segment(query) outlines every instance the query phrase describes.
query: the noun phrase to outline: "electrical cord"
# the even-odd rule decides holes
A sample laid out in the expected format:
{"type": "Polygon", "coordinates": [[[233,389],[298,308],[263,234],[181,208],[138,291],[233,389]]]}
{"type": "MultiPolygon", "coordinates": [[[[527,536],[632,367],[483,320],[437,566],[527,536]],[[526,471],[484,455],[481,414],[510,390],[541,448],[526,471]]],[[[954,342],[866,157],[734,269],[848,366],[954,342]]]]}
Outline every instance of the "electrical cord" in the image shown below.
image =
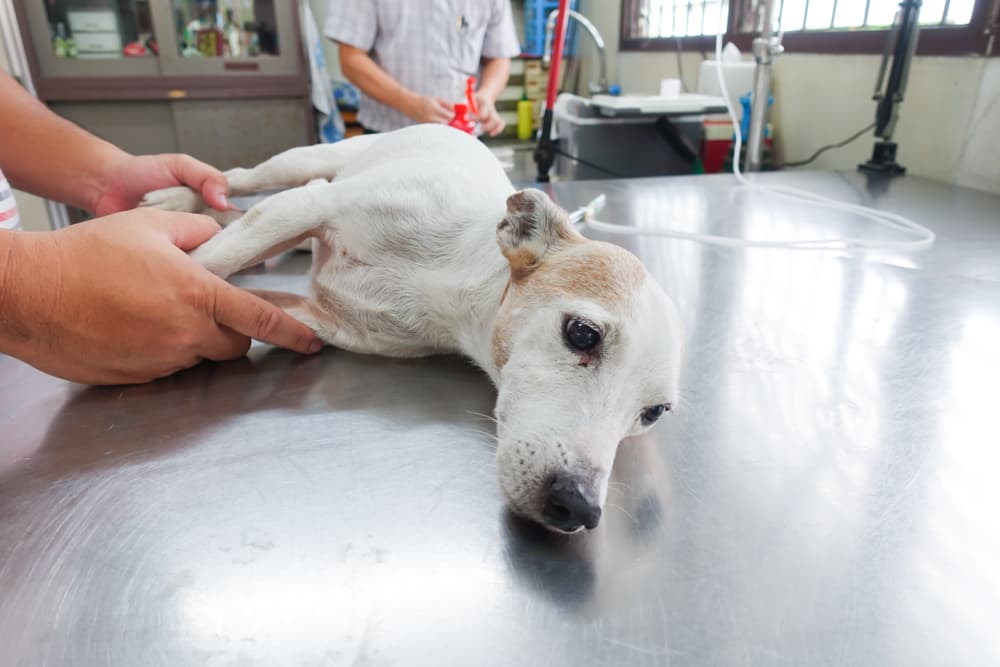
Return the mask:
{"type": "Polygon", "coordinates": [[[583,165],[602,172],[614,178],[623,178],[623,176],[613,171],[589,161],[578,157],[562,150],[554,145],[550,144],[548,149],[559,155],[583,165]]]}
{"type": "Polygon", "coordinates": [[[842,141],[837,143],[824,146],[819,149],[811,156],[805,160],[789,162],[783,162],[782,167],[798,167],[807,165],[813,162],[821,155],[829,150],[842,147],[847,145],[854,141],[875,127],[876,123],[872,122],[864,128],[842,141]]]}
{"type": "Polygon", "coordinates": [[[793,201],[845,211],[912,235],[913,239],[904,241],[876,240],[852,237],[777,241],[757,240],[680,231],[672,229],[652,229],[609,224],[594,219],[605,203],[603,194],[572,214],[571,218],[586,228],[610,234],[669,237],[695,241],[708,244],[731,247],[782,248],[788,249],[834,251],[877,249],[907,251],[923,250],[931,246],[936,238],[933,231],[901,215],[835,200],[793,187],[765,185],[748,180],[741,172],[739,165],[742,143],[740,128],[725,82],[722,64],[723,17],[726,13],[720,11],[715,41],[718,83],[734,130],[733,174],[737,181],[748,190],[777,195],[793,201]]]}

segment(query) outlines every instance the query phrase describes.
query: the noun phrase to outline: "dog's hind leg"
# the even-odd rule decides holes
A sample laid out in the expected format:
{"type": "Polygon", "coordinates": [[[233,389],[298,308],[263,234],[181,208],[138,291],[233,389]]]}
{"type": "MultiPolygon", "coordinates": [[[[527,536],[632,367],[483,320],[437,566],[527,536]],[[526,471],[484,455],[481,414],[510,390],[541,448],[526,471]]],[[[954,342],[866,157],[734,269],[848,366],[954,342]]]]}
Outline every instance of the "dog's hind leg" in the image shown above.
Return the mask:
{"type": "MultiPolygon", "coordinates": [[[[378,135],[363,135],[331,144],[320,144],[289,149],[251,168],[235,168],[225,172],[230,196],[243,196],[261,192],[299,187],[317,179],[332,180],[344,166],[366,150],[378,139],[378,135]]],[[[179,186],[153,191],[145,195],[139,206],[150,206],[172,211],[209,213],[210,209],[199,193],[187,187],[179,186]]]]}
{"type": "Polygon", "coordinates": [[[346,349],[353,349],[353,342],[346,330],[341,327],[332,314],[325,311],[311,299],[297,294],[267,290],[249,290],[255,295],[277,306],[299,321],[308,326],[324,341],[329,344],[346,349]]]}
{"type": "Polygon", "coordinates": [[[332,324],[331,317],[308,298],[294,293],[265,290],[248,290],[253,294],[277,306],[315,331],[330,328],[332,324]]]}

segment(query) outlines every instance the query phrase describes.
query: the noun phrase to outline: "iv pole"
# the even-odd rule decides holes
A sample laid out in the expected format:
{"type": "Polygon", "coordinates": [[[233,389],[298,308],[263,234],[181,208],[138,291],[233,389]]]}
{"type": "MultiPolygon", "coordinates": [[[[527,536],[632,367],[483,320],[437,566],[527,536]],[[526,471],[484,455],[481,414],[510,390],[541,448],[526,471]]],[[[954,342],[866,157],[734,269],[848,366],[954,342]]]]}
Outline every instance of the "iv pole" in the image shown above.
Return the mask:
{"type": "MultiPolygon", "coordinates": [[[[761,158],[770,88],[771,71],[774,57],[783,53],[784,48],[781,44],[781,33],[773,35],[773,12],[774,0],[762,0],[757,9],[763,14],[761,34],[753,40],[752,49],[756,62],[751,100],[750,116],[744,172],[759,172],[761,168],[761,158]]],[[[735,2],[730,2],[731,12],[735,2]]]]}

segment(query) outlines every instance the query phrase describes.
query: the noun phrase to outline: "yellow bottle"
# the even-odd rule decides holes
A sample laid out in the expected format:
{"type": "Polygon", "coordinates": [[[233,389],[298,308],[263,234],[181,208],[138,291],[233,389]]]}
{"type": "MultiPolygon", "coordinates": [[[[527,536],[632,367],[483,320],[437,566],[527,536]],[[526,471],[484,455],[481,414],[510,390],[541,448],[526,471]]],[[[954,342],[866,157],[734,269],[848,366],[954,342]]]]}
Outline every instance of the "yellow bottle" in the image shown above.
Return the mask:
{"type": "Polygon", "coordinates": [[[517,104],[517,135],[519,140],[526,140],[531,138],[532,134],[533,112],[533,103],[527,97],[525,92],[521,99],[517,104]]]}

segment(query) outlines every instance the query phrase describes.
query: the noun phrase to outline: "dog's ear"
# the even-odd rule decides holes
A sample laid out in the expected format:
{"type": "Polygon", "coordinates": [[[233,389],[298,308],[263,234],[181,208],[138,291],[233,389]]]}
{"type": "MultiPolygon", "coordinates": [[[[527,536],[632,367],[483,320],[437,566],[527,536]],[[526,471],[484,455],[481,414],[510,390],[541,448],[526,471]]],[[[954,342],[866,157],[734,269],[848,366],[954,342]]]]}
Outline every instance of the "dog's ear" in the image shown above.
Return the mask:
{"type": "Polygon", "coordinates": [[[545,256],[562,245],[583,239],[572,226],[566,213],[552,202],[544,192],[536,189],[526,189],[515,193],[507,199],[507,215],[497,226],[497,239],[501,250],[510,263],[513,277],[517,280],[528,275],[542,262],[545,256]]]}

